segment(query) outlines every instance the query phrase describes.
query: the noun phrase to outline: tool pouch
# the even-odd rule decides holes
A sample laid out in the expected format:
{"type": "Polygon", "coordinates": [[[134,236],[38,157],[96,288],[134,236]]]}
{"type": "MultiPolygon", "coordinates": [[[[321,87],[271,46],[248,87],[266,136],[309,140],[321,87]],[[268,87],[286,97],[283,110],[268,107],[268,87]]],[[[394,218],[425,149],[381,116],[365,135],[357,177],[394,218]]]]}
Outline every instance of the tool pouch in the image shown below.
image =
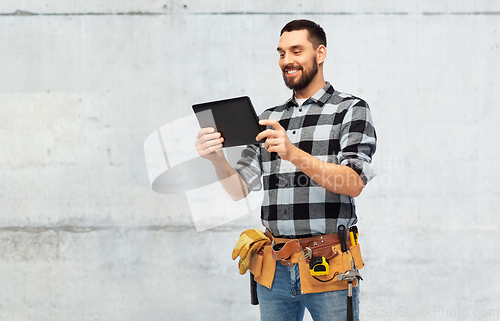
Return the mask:
{"type": "Polygon", "coordinates": [[[302,249],[300,243],[297,239],[292,240],[288,241],[285,243],[275,244],[273,240],[272,245],[272,252],[273,258],[277,261],[284,262],[289,259],[292,254],[300,252],[302,249]]]}
{"type": "Polygon", "coordinates": [[[272,251],[271,242],[266,242],[264,246],[256,254],[252,256],[250,263],[250,271],[254,276],[255,281],[260,284],[266,287],[271,288],[274,278],[275,271],[276,267],[276,262],[273,256],[272,251]]]}
{"type": "MultiPolygon", "coordinates": [[[[339,255],[340,250],[340,246],[336,247],[329,245],[320,245],[315,247],[309,248],[311,252],[311,259],[315,257],[323,257],[328,261],[333,258],[339,255]]],[[[306,263],[310,263],[310,260],[306,258],[306,263]]],[[[306,251],[308,250],[303,250],[306,251]]]]}
{"type": "Polygon", "coordinates": [[[353,245],[349,248],[349,252],[350,252],[354,261],[356,269],[359,270],[364,267],[365,264],[364,263],[361,255],[359,243],[355,245],[353,245]]]}
{"type": "MultiPolygon", "coordinates": [[[[300,275],[302,293],[314,293],[347,289],[348,286],[347,281],[338,281],[337,276],[340,273],[345,273],[346,271],[351,270],[351,260],[354,259],[355,265],[358,270],[364,266],[360,251],[359,244],[349,246],[347,252],[342,252],[340,248],[340,244],[334,246],[330,246],[330,253],[337,253],[328,260],[329,264],[329,274],[327,275],[313,277],[309,270],[308,260],[302,259],[298,260],[300,275]]],[[[328,251],[325,249],[320,249],[325,255],[328,251]]],[[[357,280],[353,280],[353,286],[357,286],[357,280]]],[[[319,256],[315,252],[312,256],[319,256]]]]}

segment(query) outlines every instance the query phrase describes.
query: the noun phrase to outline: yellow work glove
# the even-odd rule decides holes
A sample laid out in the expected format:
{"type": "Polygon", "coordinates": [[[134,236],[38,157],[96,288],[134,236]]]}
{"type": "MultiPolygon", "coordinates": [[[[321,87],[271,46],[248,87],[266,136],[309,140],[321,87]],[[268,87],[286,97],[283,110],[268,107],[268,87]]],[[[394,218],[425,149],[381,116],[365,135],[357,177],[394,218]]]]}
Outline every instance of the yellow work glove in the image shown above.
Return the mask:
{"type": "Polygon", "coordinates": [[[263,245],[268,241],[266,240],[262,240],[254,243],[253,244],[249,250],[248,253],[244,258],[239,260],[238,264],[239,270],[239,274],[244,275],[249,268],[250,266],[251,259],[255,253],[259,251],[263,245]]]}
{"type": "Polygon", "coordinates": [[[262,231],[255,229],[248,229],[240,234],[240,237],[235,246],[232,253],[232,259],[235,260],[240,255],[240,259],[244,259],[247,255],[250,248],[254,243],[263,240],[269,240],[262,231]]]}
{"type": "Polygon", "coordinates": [[[256,252],[260,250],[263,245],[269,240],[262,231],[255,229],[250,229],[241,233],[240,237],[233,250],[232,255],[232,259],[235,260],[239,255],[240,259],[238,265],[240,274],[245,274],[248,269],[250,265],[251,258],[256,252]]]}

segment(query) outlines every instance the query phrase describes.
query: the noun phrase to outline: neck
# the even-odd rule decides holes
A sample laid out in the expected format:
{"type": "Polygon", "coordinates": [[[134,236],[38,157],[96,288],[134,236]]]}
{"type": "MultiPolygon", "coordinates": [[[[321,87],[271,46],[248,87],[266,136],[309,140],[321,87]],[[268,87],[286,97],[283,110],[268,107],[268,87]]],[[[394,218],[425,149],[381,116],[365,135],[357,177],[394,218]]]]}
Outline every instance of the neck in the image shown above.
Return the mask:
{"type": "Polygon", "coordinates": [[[311,81],[307,87],[299,91],[295,91],[295,97],[299,99],[308,98],[309,98],[321,89],[326,85],[326,81],[324,79],[323,74],[321,68],[316,75],[311,81]]]}

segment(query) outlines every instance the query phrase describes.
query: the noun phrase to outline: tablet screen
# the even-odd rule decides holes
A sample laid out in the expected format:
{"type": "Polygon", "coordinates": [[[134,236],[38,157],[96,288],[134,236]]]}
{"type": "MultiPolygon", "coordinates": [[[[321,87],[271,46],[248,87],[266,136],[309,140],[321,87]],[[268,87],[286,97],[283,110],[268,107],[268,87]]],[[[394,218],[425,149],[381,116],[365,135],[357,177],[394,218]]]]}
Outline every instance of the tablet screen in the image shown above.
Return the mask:
{"type": "Polygon", "coordinates": [[[195,113],[201,128],[212,127],[224,137],[223,147],[229,147],[241,145],[245,145],[259,143],[263,143],[264,139],[258,142],[254,138],[263,130],[265,130],[265,126],[259,125],[257,116],[249,97],[244,96],[230,99],[216,101],[193,105],[192,108],[195,113]]]}

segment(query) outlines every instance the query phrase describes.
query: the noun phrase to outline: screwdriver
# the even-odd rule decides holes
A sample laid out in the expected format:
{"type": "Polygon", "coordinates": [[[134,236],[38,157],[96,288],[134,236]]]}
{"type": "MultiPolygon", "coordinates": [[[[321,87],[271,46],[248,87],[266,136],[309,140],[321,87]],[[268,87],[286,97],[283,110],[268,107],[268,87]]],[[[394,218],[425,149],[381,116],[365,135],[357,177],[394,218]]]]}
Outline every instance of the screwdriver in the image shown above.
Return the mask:
{"type": "Polygon", "coordinates": [[[350,238],[351,242],[352,245],[356,245],[358,244],[358,240],[359,234],[357,226],[351,226],[349,229],[350,238]]]}

